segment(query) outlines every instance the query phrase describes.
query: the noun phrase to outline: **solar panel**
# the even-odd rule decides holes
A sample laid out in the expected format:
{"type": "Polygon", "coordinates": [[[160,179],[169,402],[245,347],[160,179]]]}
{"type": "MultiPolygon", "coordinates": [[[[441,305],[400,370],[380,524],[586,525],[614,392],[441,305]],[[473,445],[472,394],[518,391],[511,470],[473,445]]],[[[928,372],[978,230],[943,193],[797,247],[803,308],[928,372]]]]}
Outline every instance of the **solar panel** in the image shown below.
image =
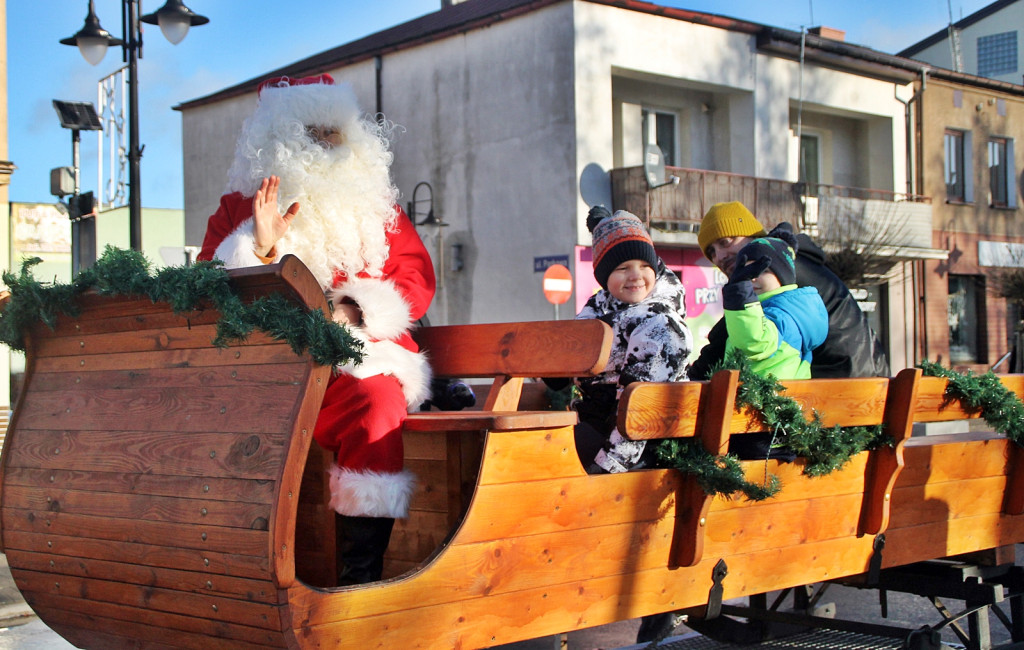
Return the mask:
{"type": "Polygon", "coordinates": [[[89,102],[77,102],[57,100],[53,100],[53,104],[58,114],[62,127],[77,130],[102,130],[102,125],[93,104],[89,102]]]}

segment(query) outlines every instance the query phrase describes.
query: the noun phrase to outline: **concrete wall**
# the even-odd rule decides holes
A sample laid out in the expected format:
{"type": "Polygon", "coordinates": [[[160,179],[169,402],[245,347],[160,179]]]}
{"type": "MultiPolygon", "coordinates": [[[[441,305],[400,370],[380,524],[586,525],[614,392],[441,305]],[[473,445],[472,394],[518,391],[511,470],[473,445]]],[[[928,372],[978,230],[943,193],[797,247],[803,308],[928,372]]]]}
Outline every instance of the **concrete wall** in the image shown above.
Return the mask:
{"type": "Polygon", "coordinates": [[[933,197],[934,221],[936,229],[1014,237],[1024,235],[1021,219],[1021,171],[1024,167],[1024,98],[994,91],[973,88],[929,78],[921,101],[922,111],[921,161],[923,177],[923,194],[933,197]],[[970,155],[970,172],[974,188],[974,201],[965,205],[947,204],[944,174],[944,132],[948,128],[972,133],[973,146],[970,155]],[[992,208],[989,204],[989,177],[987,155],[987,141],[990,135],[1002,137],[1015,141],[1013,166],[1017,188],[1017,208],[992,208]]]}
{"type": "Polygon", "coordinates": [[[393,174],[406,202],[418,182],[428,181],[434,189],[434,214],[451,225],[442,229],[420,227],[421,235],[437,261],[445,263],[439,274],[439,290],[429,314],[432,324],[551,319],[552,307],[543,297],[540,273],[534,273],[533,257],[563,255],[571,259],[576,238],[573,90],[573,4],[565,3],[383,58],[384,109],[387,115],[405,130],[395,138],[393,174]],[[464,268],[452,272],[450,263],[453,244],[461,245],[464,268]]]}
{"type": "Polygon", "coordinates": [[[207,218],[215,211],[226,184],[228,170],[234,155],[235,145],[242,122],[251,112],[257,99],[254,93],[182,112],[184,206],[185,214],[185,241],[191,245],[201,245],[205,232],[207,218]]]}
{"type": "MultiPolygon", "coordinates": [[[[394,124],[392,173],[405,207],[419,181],[431,183],[435,215],[449,224],[438,233],[436,228],[419,228],[425,243],[439,265],[439,290],[428,316],[434,324],[549,319],[552,307],[543,298],[540,274],[533,273],[534,256],[572,255],[575,239],[572,68],[572,3],[565,3],[495,25],[383,56],[381,63],[382,110],[394,124]],[[464,268],[451,271],[451,245],[461,245],[464,268]]],[[[255,95],[183,112],[187,234],[189,243],[201,243],[206,219],[216,208],[241,122],[252,110],[255,95]]],[[[374,61],[329,71],[339,80],[351,82],[366,113],[375,111],[374,61]]]]}

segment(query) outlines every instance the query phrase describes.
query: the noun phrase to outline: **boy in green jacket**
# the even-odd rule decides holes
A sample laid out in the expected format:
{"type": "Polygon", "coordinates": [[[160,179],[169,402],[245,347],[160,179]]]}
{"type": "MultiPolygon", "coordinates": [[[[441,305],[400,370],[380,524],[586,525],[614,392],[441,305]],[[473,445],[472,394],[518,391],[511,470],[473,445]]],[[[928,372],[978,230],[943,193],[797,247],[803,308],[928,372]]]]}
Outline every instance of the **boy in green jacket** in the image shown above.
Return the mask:
{"type": "Polygon", "coordinates": [[[790,231],[779,228],[769,237],[755,238],[738,253],[735,267],[729,281],[723,288],[723,304],[728,335],[726,346],[727,355],[734,349],[740,349],[750,362],[752,370],[759,375],[771,374],[778,380],[811,378],[810,365],[813,349],[822,344],[828,333],[828,316],[824,303],[814,287],[797,287],[795,270],[796,238],[790,231]]]}
{"type": "MultiPolygon", "coordinates": [[[[738,252],[735,266],[729,281],[723,288],[724,318],[728,334],[725,346],[726,359],[733,349],[741,350],[750,363],[752,372],[764,376],[770,374],[779,380],[811,378],[812,350],[823,343],[828,333],[828,313],[821,297],[813,286],[797,287],[794,261],[797,248],[796,238],[789,229],[777,228],[772,236],[753,239],[738,252]]],[[[730,440],[729,452],[744,460],[772,458],[784,462],[792,462],[796,456],[789,448],[776,447],[772,432],[733,435],[730,440]]]]}

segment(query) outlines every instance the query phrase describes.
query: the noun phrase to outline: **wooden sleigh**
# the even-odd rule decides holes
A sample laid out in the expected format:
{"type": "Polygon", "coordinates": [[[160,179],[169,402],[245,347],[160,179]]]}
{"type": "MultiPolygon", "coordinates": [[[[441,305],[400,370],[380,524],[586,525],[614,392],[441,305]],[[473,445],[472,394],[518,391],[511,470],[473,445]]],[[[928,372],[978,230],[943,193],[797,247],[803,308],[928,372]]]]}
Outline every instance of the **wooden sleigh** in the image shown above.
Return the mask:
{"type": "MultiPolygon", "coordinates": [[[[395,528],[384,581],[359,587],[334,588],[334,517],[325,504],[325,458],[310,437],[330,370],[263,334],[224,349],[211,346],[217,314],[209,310],[180,316],[144,298],[87,296],[77,319],[61,317],[54,332],[39,324],[27,336],[27,374],[3,450],[0,506],[1,542],[17,586],[44,623],[79,647],[226,647],[481,648],[682,608],[710,615],[727,599],[1024,542],[1021,450],[1000,435],[978,434],[910,438],[914,422],[977,417],[942,398],[946,382],[906,370],[894,378],[788,382],[787,393],[834,424],[885,424],[897,446],[859,454],[843,470],[816,479],[802,475],[803,462],[745,461],[748,478],[778,474],[784,486],[778,496],[762,502],[707,497],[692,478],[673,470],[649,470],[617,475],[586,475],[574,450],[572,412],[522,410],[520,404],[538,397],[526,377],[583,375],[601,370],[610,349],[611,330],[597,321],[521,323],[423,328],[417,335],[438,375],[493,380],[479,411],[414,413],[405,427],[407,465],[421,478],[410,517],[395,528]]],[[[706,383],[632,385],[620,404],[620,429],[636,438],[696,437],[714,454],[727,448],[729,436],[759,429],[757,418],[735,411],[736,372],[722,372],[706,383]]],[[[231,272],[235,288],[246,300],[275,291],[312,308],[327,308],[316,283],[299,261],[288,257],[278,265],[231,272]]],[[[1023,378],[1009,375],[1003,383],[1024,395],[1023,378]]]]}

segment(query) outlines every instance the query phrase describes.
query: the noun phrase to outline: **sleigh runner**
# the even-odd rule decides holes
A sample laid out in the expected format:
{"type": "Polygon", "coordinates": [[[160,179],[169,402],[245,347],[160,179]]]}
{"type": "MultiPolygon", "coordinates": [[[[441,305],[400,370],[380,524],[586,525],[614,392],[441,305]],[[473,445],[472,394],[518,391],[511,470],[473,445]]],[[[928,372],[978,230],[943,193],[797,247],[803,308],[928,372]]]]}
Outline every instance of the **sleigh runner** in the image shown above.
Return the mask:
{"type": "MultiPolygon", "coordinates": [[[[802,474],[803,463],[744,462],[749,480],[776,473],[784,486],[777,496],[761,502],[708,497],[693,478],[671,469],[587,476],[574,453],[574,412],[523,410],[536,397],[526,377],[582,375],[599,371],[608,356],[611,332],[598,321],[501,324],[423,328],[417,335],[438,375],[492,380],[480,411],[417,413],[408,418],[405,433],[407,465],[420,479],[409,518],[395,528],[383,582],[352,588],[334,588],[334,516],[326,505],[326,459],[311,434],[330,369],[260,333],[226,349],[211,346],[218,315],[211,310],[175,316],[168,305],[138,298],[89,295],[76,319],[61,317],[54,332],[39,324],[27,336],[28,370],[3,451],[0,514],[3,547],[18,588],[45,623],[79,647],[238,647],[481,648],[686,607],[711,615],[723,600],[1024,542],[1020,450],[1003,436],[983,433],[910,438],[913,422],[976,417],[943,397],[946,382],[910,369],[893,378],[788,382],[787,394],[821,413],[828,424],[885,424],[896,445],[856,455],[842,470],[815,479],[802,474]]],[[[636,438],[696,437],[713,454],[726,450],[730,436],[759,429],[758,419],[734,408],[737,374],[725,371],[706,383],[633,385],[620,406],[620,430],[636,438]]],[[[235,289],[247,299],[276,292],[313,309],[327,308],[317,285],[296,258],[277,265],[230,272],[235,289]]],[[[1009,375],[1002,381],[1019,396],[1024,394],[1022,377],[1009,375]]]]}

